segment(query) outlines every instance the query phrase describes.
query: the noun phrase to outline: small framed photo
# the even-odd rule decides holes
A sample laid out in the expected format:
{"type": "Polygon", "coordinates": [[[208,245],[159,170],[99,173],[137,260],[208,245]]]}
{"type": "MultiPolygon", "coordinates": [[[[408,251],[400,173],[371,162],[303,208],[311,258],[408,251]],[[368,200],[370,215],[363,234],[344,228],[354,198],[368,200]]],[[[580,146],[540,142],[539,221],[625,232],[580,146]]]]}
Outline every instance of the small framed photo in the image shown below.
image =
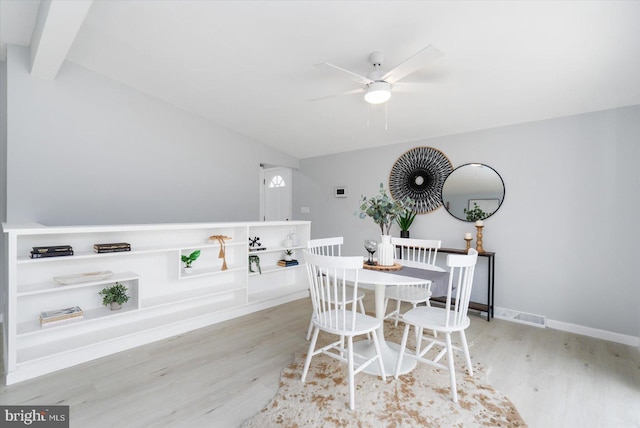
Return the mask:
{"type": "Polygon", "coordinates": [[[337,198],[346,198],[347,196],[347,188],[345,187],[335,187],[334,192],[334,196],[337,198]]]}

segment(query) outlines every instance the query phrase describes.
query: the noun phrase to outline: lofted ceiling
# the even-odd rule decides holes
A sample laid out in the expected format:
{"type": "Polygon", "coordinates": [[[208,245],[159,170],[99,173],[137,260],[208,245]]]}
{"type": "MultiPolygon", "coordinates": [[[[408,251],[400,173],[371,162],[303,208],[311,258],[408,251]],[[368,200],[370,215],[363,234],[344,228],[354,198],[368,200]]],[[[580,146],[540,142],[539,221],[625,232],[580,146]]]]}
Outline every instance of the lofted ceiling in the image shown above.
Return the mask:
{"type": "MultiPolygon", "coordinates": [[[[639,1],[183,1],[102,1],[84,2],[89,10],[80,17],[61,58],[153,96],[296,157],[303,158],[619,107],[640,104],[640,7],[639,1]],[[328,62],[366,76],[371,69],[367,56],[375,50],[385,53],[384,70],[395,66],[431,43],[447,55],[407,77],[405,81],[422,83],[419,93],[394,93],[387,105],[366,105],[361,93],[315,101],[310,100],[361,88],[344,73],[314,64],[328,62]]],[[[34,47],[40,0],[0,0],[0,54],[5,56],[7,43],[34,47]]],[[[43,33],[38,45],[59,43],[55,32],[43,33]]]]}

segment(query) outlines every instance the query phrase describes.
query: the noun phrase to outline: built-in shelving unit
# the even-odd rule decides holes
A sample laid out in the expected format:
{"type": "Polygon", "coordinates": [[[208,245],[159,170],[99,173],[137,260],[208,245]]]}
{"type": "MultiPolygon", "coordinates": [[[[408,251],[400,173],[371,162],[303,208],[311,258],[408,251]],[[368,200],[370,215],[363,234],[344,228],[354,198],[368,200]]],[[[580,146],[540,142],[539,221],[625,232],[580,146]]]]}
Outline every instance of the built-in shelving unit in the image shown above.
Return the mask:
{"type": "Polygon", "coordinates": [[[281,267],[276,263],[284,257],[285,248],[293,249],[300,256],[310,236],[310,222],[289,221],[285,222],[218,223],[104,226],[48,227],[40,225],[18,226],[2,224],[7,237],[7,287],[4,297],[4,362],[7,385],[140,345],[307,296],[306,276],[302,261],[298,266],[281,267]],[[84,314],[83,318],[64,324],[42,327],[38,319],[41,312],[80,305],[84,314]],[[116,312],[102,305],[100,289],[119,281],[128,288],[131,298],[116,312]],[[34,246],[72,245],[74,255],[31,259],[28,254],[34,246]],[[98,254],[92,251],[95,243],[128,242],[131,246],[131,251],[98,254]],[[109,272],[110,276],[95,280],[90,274],[87,281],[61,284],[54,277],[95,273],[109,272]],[[201,255],[193,264],[190,273],[184,274],[180,257],[200,249],[201,255]],[[263,273],[249,273],[249,255],[258,255],[263,273]],[[249,237],[259,237],[265,251],[249,252],[249,237]],[[220,242],[208,238],[214,235],[226,235],[224,252],[227,268],[223,269],[220,242]]]}

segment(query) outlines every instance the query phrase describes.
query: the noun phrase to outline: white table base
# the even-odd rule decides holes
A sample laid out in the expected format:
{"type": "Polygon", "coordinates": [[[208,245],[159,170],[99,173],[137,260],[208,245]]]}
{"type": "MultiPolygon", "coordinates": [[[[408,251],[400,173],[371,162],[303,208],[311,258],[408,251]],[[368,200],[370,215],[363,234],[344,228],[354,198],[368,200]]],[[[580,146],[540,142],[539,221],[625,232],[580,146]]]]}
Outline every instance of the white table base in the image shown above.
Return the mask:
{"type": "MultiPolygon", "coordinates": [[[[376,332],[380,346],[386,376],[394,376],[400,349],[400,344],[386,342],[384,336],[384,326],[381,326],[376,332]]],[[[384,320],[384,311],[385,289],[386,285],[380,284],[375,284],[375,307],[376,317],[382,321],[384,320]]],[[[369,358],[375,356],[375,347],[372,340],[359,341],[354,343],[354,352],[369,358]]],[[[417,360],[410,358],[404,358],[399,374],[403,374],[407,373],[415,368],[417,364],[417,360]]],[[[377,361],[366,367],[363,372],[379,376],[381,375],[377,361]]]]}

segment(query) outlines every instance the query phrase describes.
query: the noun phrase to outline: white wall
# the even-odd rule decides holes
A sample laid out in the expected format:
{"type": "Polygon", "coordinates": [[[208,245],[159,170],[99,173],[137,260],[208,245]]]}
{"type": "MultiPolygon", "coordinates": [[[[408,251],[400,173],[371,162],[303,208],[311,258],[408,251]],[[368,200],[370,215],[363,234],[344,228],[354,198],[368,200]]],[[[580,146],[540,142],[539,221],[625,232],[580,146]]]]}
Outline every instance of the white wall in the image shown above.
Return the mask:
{"type": "MultiPolygon", "coordinates": [[[[633,254],[639,229],[634,215],[640,211],[640,200],[637,187],[640,182],[640,105],[627,108],[499,128],[323,157],[303,159],[294,181],[294,218],[313,220],[312,237],[345,235],[345,254],[366,254],[362,246],[363,239],[377,238],[380,229],[369,219],[361,220],[355,215],[361,194],[369,196],[375,193],[381,181],[387,189],[391,167],[398,157],[413,147],[428,146],[441,150],[451,161],[454,167],[471,162],[481,162],[495,168],[504,180],[506,189],[504,204],[497,213],[485,221],[483,245],[486,250],[496,252],[496,306],[545,316],[549,319],[636,337],[640,336],[640,293],[633,254]],[[348,186],[348,197],[343,199],[332,197],[335,186],[348,186]],[[310,207],[310,214],[300,214],[301,206],[310,207]]],[[[464,247],[464,232],[476,232],[471,225],[456,219],[441,208],[432,213],[418,216],[410,231],[412,237],[439,238],[445,247],[464,247]]],[[[392,234],[400,235],[396,225],[392,234]]]]}
{"type": "Polygon", "coordinates": [[[31,77],[29,73],[29,51],[25,48],[9,45],[7,58],[8,152],[7,222],[37,222],[50,225],[64,225],[258,220],[259,214],[259,163],[297,167],[298,160],[191,114],[71,63],[65,62],[55,80],[49,81],[31,77]]]}

